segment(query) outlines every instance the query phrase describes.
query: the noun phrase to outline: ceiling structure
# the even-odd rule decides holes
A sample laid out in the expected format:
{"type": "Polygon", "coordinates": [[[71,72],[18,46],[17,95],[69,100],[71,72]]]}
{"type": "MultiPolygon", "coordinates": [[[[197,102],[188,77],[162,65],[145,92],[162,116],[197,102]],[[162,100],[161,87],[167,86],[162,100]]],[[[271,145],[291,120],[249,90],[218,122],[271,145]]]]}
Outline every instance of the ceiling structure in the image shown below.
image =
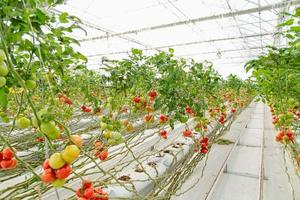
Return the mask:
{"type": "Polygon", "coordinates": [[[81,26],[87,31],[78,30],[72,33],[80,42],[79,50],[89,58],[88,67],[92,69],[98,69],[103,56],[109,59],[117,59],[126,58],[131,48],[142,49],[147,54],[163,51],[173,48],[177,57],[191,58],[200,61],[208,60],[213,62],[216,70],[225,77],[231,73],[236,74],[242,78],[248,77],[243,67],[246,62],[266,52],[265,46],[270,45],[284,46],[286,41],[273,34],[279,31],[275,26],[284,19],[280,12],[293,10],[300,2],[299,0],[183,0],[128,0],[124,1],[116,0],[66,0],[64,5],[57,6],[53,11],[58,12],[67,12],[78,17],[82,20],[81,26]]]}

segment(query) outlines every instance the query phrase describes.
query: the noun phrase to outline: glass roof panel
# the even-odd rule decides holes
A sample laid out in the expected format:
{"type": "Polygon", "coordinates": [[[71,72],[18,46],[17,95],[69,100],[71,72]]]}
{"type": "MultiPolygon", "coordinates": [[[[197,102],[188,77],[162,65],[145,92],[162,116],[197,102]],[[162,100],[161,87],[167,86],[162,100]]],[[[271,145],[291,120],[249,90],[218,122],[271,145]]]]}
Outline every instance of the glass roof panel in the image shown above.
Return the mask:
{"type": "MultiPolygon", "coordinates": [[[[275,8],[274,5],[283,2],[280,0],[246,0],[242,1],[232,0],[215,0],[211,1],[203,0],[129,0],[125,1],[113,0],[108,1],[90,0],[66,0],[64,5],[57,6],[54,11],[67,12],[80,18],[84,22],[80,25],[87,31],[77,30],[70,34],[80,40],[81,46],[77,48],[89,58],[88,67],[95,69],[100,65],[102,57],[110,59],[115,59],[126,58],[131,48],[137,48],[142,49],[148,54],[157,52],[157,50],[166,50],[170,47],[175,48],[175,55],[179,57],[192,58],[201,61],[207,59],[213,61],[216,69],[225,76],[232,72],[244,78],[247,76],[243,72],[243,66],[247,60],[259,55],[266,50],[263,47],[274,44],[274,35],[279,17],[278,13],[282,11],[284,5],[275,8]]],[[[282,41],[280,45],[284,45],[286,41],[282,41]]]]}

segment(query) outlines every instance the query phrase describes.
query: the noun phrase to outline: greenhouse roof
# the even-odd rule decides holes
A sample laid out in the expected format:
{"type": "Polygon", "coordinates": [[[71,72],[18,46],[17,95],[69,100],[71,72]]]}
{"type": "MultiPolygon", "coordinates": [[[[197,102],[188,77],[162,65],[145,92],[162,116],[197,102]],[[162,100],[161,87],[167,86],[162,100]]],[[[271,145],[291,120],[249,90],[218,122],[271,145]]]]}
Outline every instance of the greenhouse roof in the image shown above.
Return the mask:
{"type": "Polygon", "coordinates": [[[88,67],[92,69],[98,69],[103,56],[109,59],[126,58],[131,48],[143,49],[146,54],[173,48],[177,57],[192,58],[198,61],[208,60],[213,62],[215,69],[224,76],[234,73],[243,78],[248,76],[244,71],[243,66],[247,61],[260,55],[267,50],[264,46],[271,45],[283,46],[287,43],[273,33],[278,32],[276,25],[284,20],[280,13],[291,10],[299,1],[265,0],[203,0],[128,0],[124,1],[114,0],[107,1],[91,0],[66,0],[64,5],[56,7],[55,11],[64,12],[77,16],[83,21],[81,25],[87,33],[79,29],[71,35],[79,39],[81,44],[80,51],[89,58],[88,67]]]}

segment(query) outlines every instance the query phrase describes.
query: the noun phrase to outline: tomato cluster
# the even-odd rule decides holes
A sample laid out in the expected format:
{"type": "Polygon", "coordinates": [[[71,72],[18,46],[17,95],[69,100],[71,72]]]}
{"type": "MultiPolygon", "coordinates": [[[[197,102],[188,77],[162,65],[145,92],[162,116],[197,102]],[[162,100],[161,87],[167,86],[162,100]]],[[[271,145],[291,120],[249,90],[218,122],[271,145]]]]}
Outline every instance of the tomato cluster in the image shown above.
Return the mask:
{"type": "Polygon", "coordinates": [[[51,183],[55,187],[60,187],[64,185],[65,181],[65,180],[70,174],[72,170],[70,164],[75,161],[78,157],[80,153],[80,149],[75,145],[69,145],[60,153],[55,153],[51,155],[49,159],[44,161],[43,166],[44,171],[43,172],[41,176],[42,181],[45,183],[51,183]]]}
{"type": "Polygon", "coordinates": [[[86,113],[90,113],[92,110],[92,109],[84,105],[81,105],[80,109],[84,112],[86,113]]]}
{"type": "Polygon", "coordinates": [[[291,129],[285,129],[287,130],[283,130],[279,131],[279,132],[276,137],[276,141],[278,141],[278,142],[286,144],[290,142],[294,142],[294,135],[293,131],[289,130],[291,129]]]}
{"type": "Polygon", "coordinates": [[[201,144],[201,148],[200,152],[203,154],[206,154],[208,151],[208,147],[209,141],[208,137],[204,137],[200,139],[199,142],[201,144]]]}
{"type": "Polygon", "coordinates": [[[154,123],[155,120],[154,115],[155,114],[147,114],[144,116],[144,120],[146,124],[153,123],[154,123]]]}
{"type": "Polygon", "coordinates": [[[14,169],[17,165],[18,162],[14,155],[14,153],[10,148],[6,147],[6,149],[5,147],[1,153],[0,151],[0,169],[6,170],[10,169],[14,169]]]}
{"type": "Polygon", "coordinates": [[[9,72],[9,70],[4,61],[6,57],[4,52],[2,51],[4,50],[0,50],[0,88],[5,86],[6,84],[6,80],[5,76],[7,76],[9,72]]]}
{"type": "Polygon", "coordinates": [[[208,125],[209,121],[206,119],[202,119],[198,121],[197,122],[195,126],[195,130],[201,132],[199,131],[204,131],[204,132],[208,131],[208,125]]]}
{"type": "Polygon", "coordinates": [[[45,183],[53,183],[51,184],[55,187],[60,187],[64,185],[65,181],[65,180],[71,173],[72,169],[70,165],[69,164],[65,164],[61,167],[57,169],[52,168],[50,164],[49,159],[48,159],[44,161],[43,166],[43,170],[44,170],[41,176],[41,180],[45,183]]]}
{"type": "Polygon", "coordinates": [[[155,99],[158,95],[156,91],[154,90],[152,90],[148,92],[148,96],[150,97],[150,101],[154,101],[155,99]]]}
{"type": "Polygon", "coordinates": [[[165,124],[167,121],[168,123],[169,117],[163,114],[162,113],[159,117],[159,124],[165,124]]]}
{"type": "Polygon", "coordinates": [[[72,100],[68,98],[65,94],[60,94],[62,93],[58,94],[59,101],[68,105],[72,105],[73,104],[72,100]]]}
{"type": "Polygon", "coordinates": [[[160,135],[163,139],[167,139],[167,131],[164,129],[160,131],[160,135]]]}
{"type": "Polygon", "coordinates": [[[185,111],[188,115],[193,116],[195,116],[195,113],[190,106],[186,106],[185,111]]]}
{"type": "Polygon", "coordinates": [[[109,154],[108,150],[105,147],[100,141],[96,141],[94,144],[94,155],[100,159],[101,161],[102,159],[102,161],[107,159],[109,154]]]}
{"type": "Polygon", "coordinates": [[[224,125],[224,124],[226,120],[227,114],[224,112],[222,112],[219,117],[218,120],[219,123],[223,125],[224,125]]]}
{"type": "Polygon", "coordinates": [[[108,200],[108,196],[107,191],[106,193],[102,187],[97,187],[95,188],[92,183],[92,182],[88,180],[84,180],[82,183],[82,187],[80,188],[76,191],[77,199],[78,200],[108,200]]]}
{"type": "Polygon", "coordinates": [[[231,113],[236,113],[237,109],[236,108],[232,108],[231,111],[231,113]]]}

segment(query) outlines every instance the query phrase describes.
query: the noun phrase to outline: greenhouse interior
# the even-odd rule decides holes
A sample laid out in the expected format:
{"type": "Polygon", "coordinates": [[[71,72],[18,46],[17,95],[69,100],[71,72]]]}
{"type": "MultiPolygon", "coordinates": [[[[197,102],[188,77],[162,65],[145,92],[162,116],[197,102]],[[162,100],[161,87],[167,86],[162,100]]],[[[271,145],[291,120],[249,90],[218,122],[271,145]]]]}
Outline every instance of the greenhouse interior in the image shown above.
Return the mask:
{"type": "Polygon", "coordinates": [[[105,0],[0,0],[0,200],[300,200],[300,0],[105,0]]]}

